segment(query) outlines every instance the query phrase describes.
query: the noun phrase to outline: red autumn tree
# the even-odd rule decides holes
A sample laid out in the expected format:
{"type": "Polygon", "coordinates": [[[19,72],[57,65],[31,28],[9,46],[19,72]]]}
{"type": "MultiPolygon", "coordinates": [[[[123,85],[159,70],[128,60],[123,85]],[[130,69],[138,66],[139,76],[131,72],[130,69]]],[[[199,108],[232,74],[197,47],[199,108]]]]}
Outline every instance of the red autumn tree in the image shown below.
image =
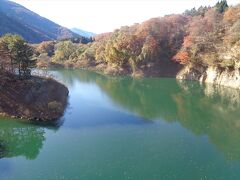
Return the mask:
{"type": "Polygon", "coordinates": [[[175,62],[179,62],[181,64],[186,64],[189,60],[189,56],[187,52],[185,51],[181,51],[177,53],[173,58],[173,59],[175,62]]]}

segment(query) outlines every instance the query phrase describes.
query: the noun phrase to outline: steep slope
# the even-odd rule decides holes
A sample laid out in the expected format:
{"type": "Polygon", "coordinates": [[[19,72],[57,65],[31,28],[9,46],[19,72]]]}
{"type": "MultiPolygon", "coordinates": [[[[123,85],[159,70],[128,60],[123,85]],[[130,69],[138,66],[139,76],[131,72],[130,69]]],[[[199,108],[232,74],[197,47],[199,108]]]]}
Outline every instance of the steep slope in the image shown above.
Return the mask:
{"type": "Polygon", "coordinates": [[[43,17],[42,17],[35,13],[16,3],[9,1],[5,0],[1,0],[0,3],[0,35],[2,35],[6,33],[15,33],[20,35],[29,42],[36,43],[43,41],[50,40],[64,39],[68,38],[77,37],[79,36],[68,29],[57,24],[43,17]]]}
{"type": "Polygon", "coordinates": [[[76,28],[72,28],[71,31],[81,36],[88,37],[89,38],[95,36],[96,34],[91,32],[85,31],[81,29],[76,28]]]}

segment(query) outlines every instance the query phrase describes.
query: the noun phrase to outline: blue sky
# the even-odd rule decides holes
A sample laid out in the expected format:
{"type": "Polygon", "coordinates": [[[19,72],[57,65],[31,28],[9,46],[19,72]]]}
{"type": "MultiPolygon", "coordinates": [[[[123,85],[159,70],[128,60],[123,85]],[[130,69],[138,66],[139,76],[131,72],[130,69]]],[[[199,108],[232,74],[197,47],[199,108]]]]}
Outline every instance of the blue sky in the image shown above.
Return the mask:
{"type": "MultiPolygon", "coordinates": [[[[139,23],[151,18],[156,17],[163,16],[167,14],[180,13],[187,9],[190,9],[194,7],[198,7],[201,5],[214,5],[219,0],[12,0],[43,16],[63,26],[70,28],[75,27],[83,29],[89,31],[93,32],[98,33],[108,32],[125,25],[131,25],[135,23],[139,23]]],[[[228,0],[229,4],[237,4],[240,0],[228,0]]]]}

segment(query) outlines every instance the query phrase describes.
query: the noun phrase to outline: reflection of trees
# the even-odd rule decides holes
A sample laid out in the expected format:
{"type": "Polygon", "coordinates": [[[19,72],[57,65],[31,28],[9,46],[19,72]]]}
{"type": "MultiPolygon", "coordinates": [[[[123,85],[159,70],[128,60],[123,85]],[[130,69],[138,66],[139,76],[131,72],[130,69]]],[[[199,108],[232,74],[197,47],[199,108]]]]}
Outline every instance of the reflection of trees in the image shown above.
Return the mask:
{"type": "Polygon", "coordinates": [[[138,79],[134,80],[130,78],[118,78],[102,79],[98,78],[96,81],[97,83],[117,104],[122,106],[132,112],[146,119],[164,118],[164,119],[169,121],[174,120],[176,116],[175,112],[177,107],[171,100],[171,95],[164,85],[165,84],[170,81],[173,87],[168,87],[172,89],[172,92],[177,92],[178,87],[176,85],[175,80],[171,79],[160,79],[162,80],[156,79],[138,79]]]}
{"type": "Polygon", "coordinates": [[[200,135],[207,135],[212,143],[222,150],[229,159],[240,159],[240,92],[236,90],[222,87],[214,87],[210,85],[202,87],[196,82],[193,83],[185,82],[184,87],[182,84],[178,85],[174,79],[148,79],[134,80],[130,78],[112,78],[108,79],[99,78],[95,80],[99,85],[116,103],[146,119],[155,119],[160,118],[169,121],[177,121],[183,126],[190,130],[195,134],[200,135]]]}
{"type": "Polygon", "coordinates": [[[45,140],[44,135],[44,129],[38,126],[27,123],[12,121],[14,120],[2,120],[1,118],[0,123],[0,158],[4,158],[7,157],[7,158],[19,156],[24,156],[28,159],[35,159],[39,153],[39,152],[43,145],[43,141],[45,140]]]}
{"type": "MultiPolygon", "coordinates": [[[[158,78],[146,79],[137,79],[135,80],[129,77],[113,77],[101,75],[93,72],[74,70],[72,71],[64,70],[58,72],[58,77],[67,84],[71,85],[71,83],[77,80],[82,82],[93,83],[97,83],[112,99],[117,104],[145,118],[150,119],[158,118],[165,114],[166,119],[176,119],[173,116],[173,107],[174,103],[169,102],[170,96],[171,95],[166,89],[164,85],[171,81],[171,90],[176,93],[180,87],[175,83],[176,81],[172,79],[161,79],[162,83],[160,83],[158,78]],[[169,111],[165,112],[164,108],[165,109],[169,109],[169,111]],[[160,101],[163,102],[165,103],[160,103],[160,101]]],[[[176,106],[175,109],[176,112],[176,106]]]]}
{"type": "Polygon", "coordinates": [[[95,80],[98,75],[97,73],[91,73],[88,71],[81,70],[83,71],[75,70],[69,70],[61,69],[63,70],[51,71],[49,72],[54,78],[62,82],[67,85],[72,86],[76,80],[80,80],[82,82],[95,82],[95,80]]]}
{"type": "Polygon", "coordinates": [[[118,105],[137,115],[149,120],[160,119],[170,122],[176,121],[196,135],[207,135],[210,141],[214,144],[230,159],[240,159],[240,92],[236,90],[222,87],[215,87],[211,85],[202,86],[196,82],[177,82],[173,79],[144,78],[142,79],[133,79],[129,77],[109,77],[86,71],[71,71],[64,73],[65,78],[73,79],[86,82],[96,82],[107,95],[118,105]]]}
{"type": "Polygon", "coordinates": [[[192,87],[187,82],[183,82],[178,84],[184,89],[181,93],[178,93],[177,97],[183,100],[183,103],[176,105],[179,107],[178,111],[179,116],[178,119],[181,124],[185,127],[189,129],[196,134],[205,134],[209,136],[210,141],[214,144],[230,159],[240,159],[240,96],[240,92],[237,90],[229,88],[225,88],[221,86],[215,86],[208,84],[201,86],[197,83],[192,87]],[[186,110],[186,113],[184,115],[179,113],[179,109],[183,106],[186,110]]]}

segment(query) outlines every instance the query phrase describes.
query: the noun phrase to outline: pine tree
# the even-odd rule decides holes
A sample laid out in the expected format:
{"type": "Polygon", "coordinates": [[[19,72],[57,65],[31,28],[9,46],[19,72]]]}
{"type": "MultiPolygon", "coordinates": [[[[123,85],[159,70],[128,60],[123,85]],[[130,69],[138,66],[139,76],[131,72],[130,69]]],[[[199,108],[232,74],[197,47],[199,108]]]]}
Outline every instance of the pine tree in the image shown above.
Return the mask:
{"type": "Polygon", "coordinates": [[[227,0],[222,0],[216,4],[215,7],[216,11],[218,11],[220,13],[224,13],[228,7],[228,5],[227,0]]]}
{"type": "Polygon", "coordinates": [[[13,73],[18,72],[18,76],[22,78],[26,78],[30,76],[31,74],[31,68],[33,64],[33,62],[31,58],[33,54],[32,48],[30,47],[24,39],[17,35],[14,35],[8,34],[0,38],[0,50],[2,55],[0,59],[0,60],[2,71],[7,71],[13,73]]]}

